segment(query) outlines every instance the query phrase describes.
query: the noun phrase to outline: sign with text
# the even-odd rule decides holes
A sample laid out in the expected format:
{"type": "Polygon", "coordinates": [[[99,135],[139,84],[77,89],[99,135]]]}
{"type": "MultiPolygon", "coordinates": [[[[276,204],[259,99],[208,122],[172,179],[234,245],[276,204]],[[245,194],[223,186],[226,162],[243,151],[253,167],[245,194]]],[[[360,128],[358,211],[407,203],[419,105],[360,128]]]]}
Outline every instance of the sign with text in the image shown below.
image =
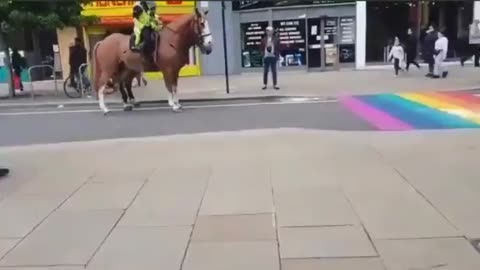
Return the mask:
{"type": "Polygon", "coordinates": [[[278,31],[279,39],[281,44],[287,45],[294,44],[301,44],[303,47],[305,44],[305,20],[284,20],[280,21],[273,21],[273,28],[278,31]]]}
{"type": "Polygon", "coordinates": [[[351,44],[355,43],[355,21],[354,17],[341,17],[340,20],[340,44],[351,44]]]}
{"type": "Polygon", "coordinates": [[[268,22],[264,21],[266,22],[258,22],[246,23],[242,24],[242,30],[244,38],[244,46],[247,47],[259,47],[261,44],[262,39],[265,34],[265,29],[268,25],[268,22]]]}
{"type": "MultiPolygon", "coordinates": [[[[136,1],[132,0],[116,0],[104,1],[98,0],[100,1],[93,1],[83,7],[86,9],[97,8],[129,8],[133,7],[136,1]]],[[[171,1],[155,1],[157,6],[159,7],[166,6],[193,6],[195,5],[195,1],[183,1],[173,0],[171,1]]]]}

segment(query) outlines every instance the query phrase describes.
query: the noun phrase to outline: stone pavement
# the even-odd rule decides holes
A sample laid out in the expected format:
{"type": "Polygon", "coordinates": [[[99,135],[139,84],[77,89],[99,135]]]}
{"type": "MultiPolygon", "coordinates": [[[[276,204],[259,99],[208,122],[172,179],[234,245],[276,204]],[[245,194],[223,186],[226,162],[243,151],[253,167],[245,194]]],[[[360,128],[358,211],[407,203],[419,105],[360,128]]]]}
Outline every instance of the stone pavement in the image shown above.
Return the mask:
{"type": "Polygon", "coordinates": [[[469,270],[480,269],[480,255],[469,241],[480,238],[480,170],[477,163],[480,153],[479,132],[472,130],[399,132],[340,132],[281,129],[135,139],[130,139],[6,148],[0,149],[3,164],[7,163],[13,169],[11,177],[0,180],[0,269],[73,270],[129,270],[133,269],[236,270],[310,270],[317,269],[348,270],[391,270],[436,269],[469,270]]]}
{"type": "MultiPolygon", "coordinates": [[[[280,91],[269,90],[265,91],[260,90],[262,83],[262,73],[247,73],[230,76],[231,93],[227,95],[225,91],[225,76],[207,76],[184,78],[179,79],[179,91],[181,99],[249,97],[272,95],[307,96],[328,96],[335,97],[341,95],[350,95],[415,91],[452,90],[478,88],[480,84],[480,69],[472,66],[460,67],[455,65],[450,67],[450,75],[446,80],[435,80],[424,78],[426,67],[421,70],[413,69],[408,73],[395,77],[390,67],[380,69],[356,71],[352,70],[345,70],[325,72],[280,71],[279,78],[280,91]]],[[[93,99],[67,99],[63,93],[63,83],[59,82],[59,96],[55,97],[53,89],[53,82],[34,82],[34,89],[39,96],[35,99],[35,103],[50,102],[61,104],[72,102],[97,102],[93,99]]],[[[151,81],[147,87],[135,88],[134,93],[138,100],[155,100],[167,98],[167,93],[162,81],[151,81]]],[[[30,98],[28,88],[24,94],[24,98],[18,98],[11,100],[1,100],[0,104],[23,103],[33,103],[30,98]]],[[[0,97],[8,94],[4,85],[0,89],[0,97]]],[[[118,94],[109,97],[110,100],[119,101],[120,99],[118,94]]]]}

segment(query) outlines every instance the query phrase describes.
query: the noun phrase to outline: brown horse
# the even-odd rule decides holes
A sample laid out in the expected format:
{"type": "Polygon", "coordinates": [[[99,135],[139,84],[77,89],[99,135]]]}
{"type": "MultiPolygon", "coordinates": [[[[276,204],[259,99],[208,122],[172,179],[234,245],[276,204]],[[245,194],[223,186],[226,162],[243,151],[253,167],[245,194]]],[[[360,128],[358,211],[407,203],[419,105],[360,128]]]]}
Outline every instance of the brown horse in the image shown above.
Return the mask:
{"type": "MultiPolygon", "coordinates": [[[[181,111],[181,106],[177,97],[177,85],[180,69],[188,63],[189,49],[193,46],[197,45],[201,52],[208,55],[212,52],[213,41],[208,22],[206,18],[207,12],[203,12],[195,8],[195,13],[183,16],[165,26],[162,31],[155,36],[155,48],[153,53],[154,69],[163,73],[165,85],[170,94],[168,102],[174,111],[181,111]]],[[[128,93],[128,97],[134,104],[134,98],[131,92],[131,85],[132,79],[142,72],[149,63],[141,54],[130,50],[130,36],[117,33],[110,35],[96,44],[93,50],[93,65],[94,87],[98,93],[99,104],[100,108],[106,115],[109,111],[104,102],[105,89],[110,79],[112,79],[116,89],[126,86],[128,93]]],[[[124,106],[132,106],[127,103],[127,98],[123,90],[121,89],[124,106]]]]}

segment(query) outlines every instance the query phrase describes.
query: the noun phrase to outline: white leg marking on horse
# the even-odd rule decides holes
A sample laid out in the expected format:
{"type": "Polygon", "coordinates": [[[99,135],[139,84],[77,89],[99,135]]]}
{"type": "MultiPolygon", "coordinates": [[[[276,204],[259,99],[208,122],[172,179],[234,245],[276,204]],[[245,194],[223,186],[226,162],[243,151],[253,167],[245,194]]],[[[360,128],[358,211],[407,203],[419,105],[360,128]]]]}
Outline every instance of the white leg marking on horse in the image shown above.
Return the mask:
{"type": "Polygon", "coordinates": [[[175,104],[174,97],[174,96],[173,92],[170,92],[169,95],[168,102],[169,106],[173,108],[175,104]]]}
{"type": "Polygon", "coordinates": [[[105,106],[104,97],[104,93],[106,86],[107,85],[102,85],[104,86],[100,87],[98,95],[99,95],[99,103],[100,109],[104,112],[102,113],[107,114],[109,111],[106,105],[105,106]]]}
{"type": "Polygon", "coordinates": [[[172,107],[173,111],[180,111],[182,107],[180,103],[179,102],[176,92],[177,92],[177,87],[176,85],[172,85],[172,95],[173,105],[172,107]]]}

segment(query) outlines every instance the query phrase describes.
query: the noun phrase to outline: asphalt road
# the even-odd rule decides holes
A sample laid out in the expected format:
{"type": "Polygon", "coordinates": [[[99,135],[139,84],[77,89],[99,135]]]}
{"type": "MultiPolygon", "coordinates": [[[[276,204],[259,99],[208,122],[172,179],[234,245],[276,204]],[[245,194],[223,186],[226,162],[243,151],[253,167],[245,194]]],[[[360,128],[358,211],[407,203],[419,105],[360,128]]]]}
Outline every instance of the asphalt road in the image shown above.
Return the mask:
{"type": "Polygon", "coordinates": [[[117,138],[140,137],[179,134],[273,128],[304,128],[328,130],[373,130],[371,126],[363,120],[354,115],[334,100],[311,100],[292,99],[261,102],[257,100],[229,102],[207,102],[184,104],[185,108],[182,113],[174,113],[164,105],[158,104],[143,105],[131,112],[123,112],[119,106],[111,106],[112,112],[105,117],[96,106],[85,106],[58,108],[20,108],[0,109],[0,146],[6,146],[93,140],[117,138]]]}

